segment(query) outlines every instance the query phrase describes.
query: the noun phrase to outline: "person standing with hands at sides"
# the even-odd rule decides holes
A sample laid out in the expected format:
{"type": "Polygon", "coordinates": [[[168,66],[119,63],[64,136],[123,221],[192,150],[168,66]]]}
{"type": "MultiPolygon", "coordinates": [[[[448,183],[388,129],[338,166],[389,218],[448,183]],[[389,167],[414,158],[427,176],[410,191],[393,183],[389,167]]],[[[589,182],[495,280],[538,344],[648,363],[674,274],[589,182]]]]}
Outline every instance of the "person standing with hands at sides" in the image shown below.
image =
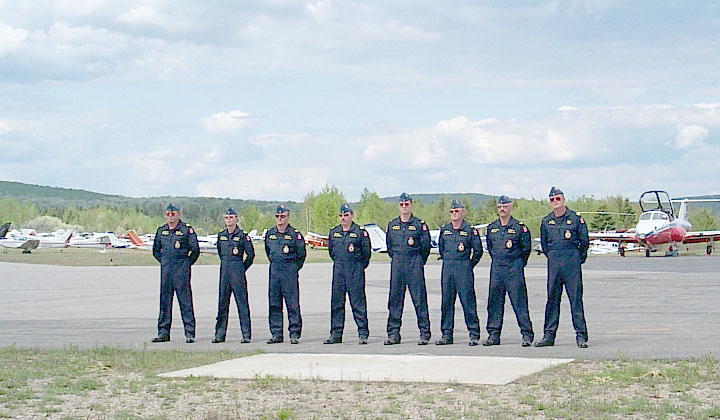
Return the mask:
{"type": "Polygon", "coordinates": [[[345,295],[348,295],[354,319],[358,329],[358,344],[367,344],[369,334],[365,288],[365,270],[369,264],[371,256],[371,247],[369,235],[362,227],[353,222],[354,212],[350,205],[346,203],[341,205],[339,212],[339,220],[340,224],[330,230],[328,250],[333,263],[331,303],[331,324],[330,337],[324,341],[324,344],[334,344],[342,342],[345,319],[345,295]]]}
{"type": "Polygon", "coordinates": [[[431,247],[429,230],[426,224],[412,214],[413,201],[411,195],[402,192],[398,201],[399,216],[389,222],[386,235],[386,242],[388,253],[391,259],[391,272],[388,305],[389,314],[387,324],[388,339],[383,343],[387,345],[395,345],[401,342],[400,330],[406,289],[409,289],[412,301],[414,305],[420,334],[418,345],[427,345],[431,336],[424,271],[424,266],[427,261],[431,247]]]}
{"type": "Polygon", "coordinates": [[[568,296],[571,310],[573,326],[576,332],[576,343],[579,348],[587,348],[588,334],[585,320],[582,296],[583,289],[581,265],[586,261],[589,244],[588,230],[584,220],[573,211],[566,207],[564,194],[558,187],[552,187],[549,196],[552,212],[541,221],[541,241],[542,251],[546,255],[548,263],[547,291],[548,297],[545,314],[543,339],[535,344],[536,347],[553,346],[559,322],[561,297],[563,285],[568,296]]]}
{"type": "Polygon", "coordinates": [[[488,313],[487,328],[489,336],[482,344],[486,346],[499,345],[504,315],[505,295],[508,294],[522,335],[522,347],[528,347],[532,345],[534,334],[529,315],[527,291],[524,270],[531,252],[532,244],[531,233],[524,223],[518,221],[511,216],[513,205],[512,201],[505,195],[499,197],[497,204],[498,219],[488,225],[486,236],[488,251],[492,259],[490,274],[489,288],[487,309],[488,313]]]}
{"type": "Polygon", "coordinates": [[[480,328],[477,312],[473,270],[483,255],[482,243],[477,229],[473,228],[464,219],[466,212],[464,204],[457,200],[453,200],[450,207],[451,222],[441,227],[438,243],[439,252],[443,261],[441,276],[442,313],[441,318],[441,324],[442,338],[434,344],[439,345],[448,345],[453,343],[453,338],[455,307],[456,296],[459,296],[463,309],[465,321],[469,334],[469,346],[478,346],[480,337],[480,328]]]}
{"type": "Polygon", "coordinates": [[[153,256],[161,265],[160,300],[160,311],[158,321],[158,336],[152,339],[152,342],[165,342],[170,340],[170,333],[172,318],[172,310],[173,294],[177,295],[185,333],[186,343],[193,343],[195,338],[195,321],[192,297],[191,282],[191,266],[198,260],[200,253],[197,238],[193,228],[180,220],[180,208],[171,203],[167,206],[164,214],[167,223],[157,229],[153,245],[153,256]]]}
{"type": "Polygon", "coordinates": [[[230,299],[231,295],[234,295],[237,308],[242,335],[241,343],[249,343],[251,339],[251,323],[248,299],[247,281],[245,274],[248,268],[252,265],[255,255],[254,248],[250,237],[246,235],[244,231],[238,227],[238,214],[234,209],[228,208],[223,216],[226,228],[217,234],[217,250],[221,263],[220,270],[219,289],[218,312],[214,338],[211,343],[221,343],[225,341],[227,328],[230,299]]]}
{"type": "Polygon", "coordinates": [[[298,273],[304,263],[306,256],[305,243],[302,234],[289,224],[290,213],[287,207],[281,204],[276,208],[276,226],[266,231],[265,244],[265,250],[270,262],[268,295],[269,307],[269,325],[272,336],[267,342],[268,344],[283,343],[283,299],[287,310],[289,335],[291,344],[298,344],[301,335],[302,323],[299,301],[299,290],[298,273]]]}

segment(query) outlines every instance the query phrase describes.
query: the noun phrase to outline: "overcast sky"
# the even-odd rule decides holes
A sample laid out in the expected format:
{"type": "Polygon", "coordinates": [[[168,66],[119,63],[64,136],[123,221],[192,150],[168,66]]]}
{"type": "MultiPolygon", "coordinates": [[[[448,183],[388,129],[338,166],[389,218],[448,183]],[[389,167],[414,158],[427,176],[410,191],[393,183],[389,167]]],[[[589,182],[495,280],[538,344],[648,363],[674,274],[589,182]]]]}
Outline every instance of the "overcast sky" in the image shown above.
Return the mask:
{"type": "Polygon", "coordinates": [[[568,196],[621,194],[635,200],[644,189],[666,189],[674,196],[720,193],[720,1],[431,1],[226,1],[0,0],[0,179],[133,196],[180,195],[299,201],[309,190],[319,191],[325,184],[337,185],[349,200],[357,200],[364,186],[383,196],[411,193],[472,192],[543,199],[552,185],[560,186],[568,196]]]}

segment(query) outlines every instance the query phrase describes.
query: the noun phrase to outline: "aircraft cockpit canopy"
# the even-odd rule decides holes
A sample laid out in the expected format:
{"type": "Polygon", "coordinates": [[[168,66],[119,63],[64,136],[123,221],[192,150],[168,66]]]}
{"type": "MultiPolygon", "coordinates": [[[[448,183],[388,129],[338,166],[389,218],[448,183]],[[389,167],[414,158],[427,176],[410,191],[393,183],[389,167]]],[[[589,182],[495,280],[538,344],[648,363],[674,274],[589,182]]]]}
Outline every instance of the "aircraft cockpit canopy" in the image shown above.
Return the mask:
{"type": "Polygon", "coordinates": [[[663,212],[670,219],[674,219],[674,213],[671,200],[668,193],[664,191],[647,191],[640,196],[639,204],[643,212],[658,210],[663,212]]]}

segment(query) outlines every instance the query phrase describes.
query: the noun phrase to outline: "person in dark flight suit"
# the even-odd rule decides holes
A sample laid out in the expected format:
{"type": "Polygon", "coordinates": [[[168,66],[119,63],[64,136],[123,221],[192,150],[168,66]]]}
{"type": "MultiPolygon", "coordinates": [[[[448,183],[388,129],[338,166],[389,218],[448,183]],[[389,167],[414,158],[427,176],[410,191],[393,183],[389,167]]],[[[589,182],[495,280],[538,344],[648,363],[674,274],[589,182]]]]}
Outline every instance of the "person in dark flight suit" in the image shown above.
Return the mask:
{"type": "Polygon", "coordinates": [[[487,328],[489,336],[482,344],[486,346],[499,345],[504,313],[505,295],[508,294],[522,335],[522,347],[531,347],[534,337],[534,333],[529,315],[527,291],[524,272],[532,247],[531,233],[524,223],[516,220],[511,215],[513,206],[512,201],[508,197],[503,195],[497,200],[497,209],[499,218],[487,226],[486,238],[488,250],[492,259],[490,274],[489,288],[487,309],[488,313],[487,328]]]}
{"type": "Polygon", "coordinates": [[[220,343],[225,341],[227,328],[230,299],[231,295],[234,295],[237,308],[242,335],[241,343],[249,343],[251,339],[251,323],[248,299],[247,281],[245,274],[248,268],[252,265],[255,254],[251,238],[237,226],[238,218],[237,212],[229,207],[223,216],[227,228],[217,234],[217,249],[221,264],[220,268],[219,287],[218,312],[213,343],[220,343]]]}
{"type": "Polygon", "coordinates": [[[576,345],[581,348],[587,348],[588,336],[582,299],[583,289],[581,265],[586,261],[589,244],[589,238],[587,226],[582,218],[565,206],[565,198],[563,192],[554,186],[549,193],[549,198],[553,211],[543,219],[541,226],[541,243],[542,249],[548,260],[548,268],[547,289],[548,297],[545,314],[543,339],[535,344],[536,347],[553,346],[559,322],[561,297],[564,285],[571,306],[572,321],[576,334],[576,345]]]}
{"type": "Polygon", "coordinates": [[[276,226],[266,231],[265,244],[265,250],[270,262],[268,295],[269,307],[269,325],[272,336],[267,342],[268,344],[283,343],[283,299],[288,313],[288,329],[291,344],[298,344],[302,328],[302,321],[299,302],[299,290],[298,273],[304,263],[306,256],[306,248],[304,239],[300,232],[289,225],[289,209],[280,203],[276,210],[276,226]]]}
{"type": "Polygon", "coordinates": [[[165,213],[167,223],[157,229],[153,245],[153,256],[161,265],[160,300],[160,312],[158,320],[158,336],[152,339],[152,342],[162,342],[169,341],[172,318],[172,308],[173,294],[177,295],[187,343],[193,343],[195,336],[195,321],[192,297],[191,282],[191,266],[198,260],[200,252],[196,234],[191,226],[187,225],[180,220],[180,208],[172,204],[168,204],[165,213]]]}
{"type": "Polygon", "coordinates": [[[389,314],[387,324],[388,339],[383,343],[387,345],[399,344],[401,340],[400,332],[406,288],[410,291],[411,298],[415,308],[420,335],[418,345],[427,345],[431,336],[424,268],[431,249],[429,229],[423,221],[412,215],[412,197],[406,193],[402,193],[399,198],[399,217],[389,222],[386,235],[386,242],[388,253],[391,259],[391,273],[388,306],[389,314]]]}
{"type": "Polygon", "coordinates": [[[463,309],[466,326],[470,337],[469,346],[478,346],[480,335],[480,330],[477,312],[473,269],[483,255],[482,243],[477,229],[471,227],[464,217],[466,212],[464,204],[457,200],[453,200],[450,208],[451,222],[441,227],[438,244],[440,255],[443,261],[441,277],[442,310],[441,321],[442,338],[434,344],[439,345],[453,344],[453,334],[456,296],[459,296],[463,309]]]}
{"type": "Polygon", "coordinates": [[[328,250],[333,262],[332,291],[331,298],[331,326],[330,337],[323,342],[329,344],[341,343],[345,319],[345,295],[348,295],[354,319],[358,328],[358,344],[366,344],[369,335],[365,287],[365,270],[369,264],[371,256],[371,247],[369,235],[362,227],[353,222],[354,212],[350,205],[346,203],[341,205],[339,212],[339,218],[340,224],[330,230],[328,250]]]}

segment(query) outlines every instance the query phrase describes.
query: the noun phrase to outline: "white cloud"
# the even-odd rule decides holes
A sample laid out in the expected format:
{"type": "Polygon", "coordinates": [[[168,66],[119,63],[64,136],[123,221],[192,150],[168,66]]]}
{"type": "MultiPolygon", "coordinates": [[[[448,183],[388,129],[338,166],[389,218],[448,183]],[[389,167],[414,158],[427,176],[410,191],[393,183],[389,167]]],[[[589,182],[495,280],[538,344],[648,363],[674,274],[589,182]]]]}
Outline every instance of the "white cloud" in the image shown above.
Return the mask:
{"type": "Polygon", "coordinates": [[[704,141],[708,138],[709,130],[704,127],[696,125],[677,126],[676,147],[680,149],[685,149],[693,147],[702,146],[704,141]]]}
{"type": "Polygon", "coordinates": [[[213,114],[207,117],[202,118],[201,122],[204,129],[212,134],[234,132],[246,128],[251,124],[253,117],[251,114],[237,110],[227,112],[222,112],[213,114]]]}
{"type": "Polygon", "coordinates": [[[28,31],[22,28],[17,28],[0,22],[0,40],[3,40],[0,44],[0,56],[16,51],[22,48],[28,36],[28,31]]]}

